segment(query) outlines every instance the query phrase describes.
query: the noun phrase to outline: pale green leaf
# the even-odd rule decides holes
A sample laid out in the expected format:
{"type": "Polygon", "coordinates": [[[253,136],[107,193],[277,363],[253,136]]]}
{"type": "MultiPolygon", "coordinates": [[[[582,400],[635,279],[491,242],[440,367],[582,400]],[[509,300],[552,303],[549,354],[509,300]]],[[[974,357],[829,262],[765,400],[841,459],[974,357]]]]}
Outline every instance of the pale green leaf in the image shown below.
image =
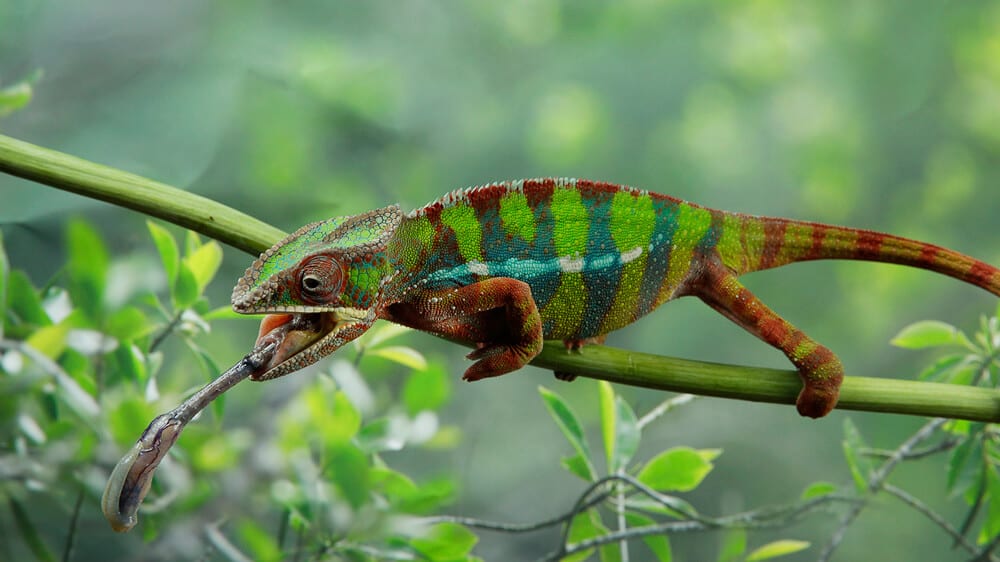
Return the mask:
{"type": "Polygon", "coordinates": [[[186,255],[183,259],[184,264],[189,268],[194,277],[197,284],[199,295],[203,292],[216,273],[222,261],[223,253],[220,245],[214,241],[209,241],[199,247],[193,252],[186,255]]]}
{"type": "Polygon", "coordinates": [[[238,528],[240,537],[243,543],[248,549],[252,555],[252,559],[258,561],[278,561],[283,559],[280,546],[273,537],[273,534],[264,528],[254,520],[249,518],[241,518],[238,528]]]}
{"type": "Polygon", "coordinates": [[[427,365],[425,357],[418,351],[410,347],[404,346],[387,346],[372,350],[368,353],[389,360],[414,370],[421,370],[426,369],[427,365]]]}
{"type": "Polygon", "coordinates": [[[423,410],[436,410],[446,403],[450,396],[450,383],[447,374],[441,366],[433,365],[426,368],[414,371],[407,380],[403,390],[403,400],[410,415],[414,415],[423,410]]]}
{"type": "Polygon", "coordinates": [[[809,485],[803,492],[799,498],[803,500],[807,500],[827,495],[835,492],[839,488],[832,483],[819,481],[821,482],[815,482],[809,485]]]}
{"type": "MultiPolygon", "coordinates": [[[[672,553],[669,540],[667,534],[659,534],[657,535],[646,535],[641,538],[645,544],[653,554],[658,562],[672,562],[672,553]]],[[[637,528],[653,526],[657,523],[650,518],[636,513],[626,513],[625,517],[630,528],[637,528]]]]}
{"type": "Polygon", "coordinates": [[[903,328],[891,341],[894,346],[911,349],[917,349],[950,345],[959,341],[959,330],[952,325],[938,321],[919,321],[903,328]]]}
{"type": "Polygon", "coordinates": [[[659,491],[689,491],[695,489],[713,468],[712,461],[721,451],[712,449],[698,450],[688,447],[677,447],[665,451],[656,456],[647,463],[638,474],[638,479],[645,484],[659,491]]]}
{"type": "Polygon", "coordinates": [[[539,392],[550,414],[579,457],[588,465],[587,474],[595,474],[590,459],[589,448],[584,435],[582,427],[577,417],[567,403],[556,393],[544,387],[539,386],[539,392]]]}
{"type": "Polygon", "coordinates": [[[614,473],[617,468],[614,461],[615,451],[615,437],[617,424],[615,406],[615,393],[610,383],[606,381],[600,380],[598,384],[599,406],[601,430],[606,456],[606,464],[609,473],[614,473]]]}
{"type": "Polygon", "coordinates": [[[586,481],[593,481],[596,477],[590,464],[585,458],[578,454],[572,456],[564,457],[560,460],[560,464],[571,473],[586,481]]]}
{"type": "Polygon", "coordinates": [[[751,552],[746,558],[746,562],[757,562],[795,553],[809,548],[810,543],[806,541],[785,539],[772,542],[758,548],[751,552]]]}
{"type": "Polygon", "coordinates": [[[463,526],[455,523],[440,523],[433,526],[427,534],[410,540],[410,545],[418,552],[431,561],[447,561],[460,560],[468,555],[478,541],[478,537],[473,533],[463,526]]]}
{"type": "Polygon", "coordinates": [[[160,256],[163,267],[167,278],[168,286],[172,286],[175,282],[178,272],[178,266],[180,258],[179,250],[175,240],[168,230],[151,220],[147,220],[147,227],[160,256]]]}
{"type": "Polygon", "coordinates": [[[343,443],[327,451],[325,476],[335,484],[341,494],[354,509],[358,509],[368,501],[371,484],[369,473],[369,464],[367,456],[351,443],[343,443]]]}
{"type": "Polygon", "coordinates": [[[0,339],[4,338],[4,327],[7,317],[7,295],[8,279],[10,270],[9,261],[4,247],[2,230],[0,230],[0,339]]]}
{"type": "Polygon", "coordinates": [[[390,322],[384,322],[377,325],[372,329],[369,330],[355,341],[359,345],[368,348],[375,348],[389,340],[412,331],[411,328],[390,322]]]}
{"type": "Polygon", "coordinates": [[[628,403],[620,396],[615,396],[616,425],[615,446],[612,462],[613,470],[617,471],[625,469],[639,447],[641,432],[636,415],[628,403]]]}
{"type": "Polygon", "coordinates": [[[22,81],[0,89],[0,117],[5,116],[26,106],[31,100],[33,96],[33,87],[30,81],[22,81]]]}
{"type": "Polygon", "coordinates": [[[862,493],[868,492],[868,480],[872,469],[870,460],[860,452],[865,446],[860,434],[850,418],[845,418],[844,423],[844,432],[845,436],[842,444],[845,457],[857,490],[862,493]]]}
{"type": "Polygon", "coordinates": [[[67,268],[69,280],[69,290],[72,302],[88,313],[91,318],[96,318],[102,305],[109,262],[107,250],[97,231],[89,224],[81,220],[71,220],[66,229],[66,243],[69,254],[67,268]]]}
{"type": "Polygon", "coordinates": [[[746,530],[741,528],[735,528],[725,533],[719,557],[717,562],[735,562],[741,560],[747,547],[747,537],[746,530]]]}
{"type": "Polygon", "coordinates": [[[172,296],[175,308],[180,309],[184,309],[188,308],[194,304],[200,296],[200,291],[197,278],[185,262],[181,262],[178,269],[178,277],[172,289],[172,296]]]}

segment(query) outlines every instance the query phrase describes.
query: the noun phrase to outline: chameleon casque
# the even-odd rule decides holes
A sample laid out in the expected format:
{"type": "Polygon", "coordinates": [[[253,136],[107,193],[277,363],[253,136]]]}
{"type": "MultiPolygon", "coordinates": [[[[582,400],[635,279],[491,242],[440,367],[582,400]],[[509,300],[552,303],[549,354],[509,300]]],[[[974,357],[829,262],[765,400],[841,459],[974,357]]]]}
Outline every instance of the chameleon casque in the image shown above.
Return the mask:
{"type": "Polygon", "coordinates": [[[265,313],[259,338],[283,329],[279,350],[250,378],[264,380],[282,376],[313,363],[365,332],[378,318],[478,345],[463,378],[472,381],[509,373],[525,365],[540,351],[543,339],[562,339],[569,348],[602,341],[607,333],[630,324],[668,300],[693,295],[767,343],[781,350],[797,368],[804,386],[796,402],[799,413],[813,418],[826,415],[835,407],[844,370],[837,356],[768,308],[736,279],[743,274],[805,260],[844,259],[897,263],[938,272],[967,282],[1000,296],[1000,269],[942,247],[881,233],[815,223],[718,211],[660,194],[607,183],[570,179],[535,179],[492,184],[456,191],[408,214],[394,206],[306,225],[259,256],[233,290],[232,305],[239,313],[265,313]],[[293,319],[304,328],[288,330],[293,319]]]}

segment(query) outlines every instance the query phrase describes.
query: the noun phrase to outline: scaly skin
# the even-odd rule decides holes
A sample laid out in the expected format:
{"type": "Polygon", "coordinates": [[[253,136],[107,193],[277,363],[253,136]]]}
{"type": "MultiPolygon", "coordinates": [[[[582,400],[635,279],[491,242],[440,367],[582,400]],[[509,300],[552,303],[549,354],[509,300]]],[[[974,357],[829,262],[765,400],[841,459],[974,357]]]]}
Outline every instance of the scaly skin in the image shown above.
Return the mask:
{"type": "Polygon", "coordinates": [[[471,381],[520,369],[540,351],[543,339],[562,339],[570,349],[602,339],[606,333],[630,324],[669,299],[694,295],[765,342],[783,351],[798,369],[804,386],[796,404],[801,415],[821,418],[835,407],[844,370],[836,356],[765,306],[737,280],[738,275],[798,261],[835,258],[897,263],[940,272],[1000,295],[1000,270],[985,263],[937,246],[880,233],[814,223],[722,212],[663,195],[611,184],[571,179],[540,179],[491,184],[454,192],[406,215],[396,206],[307,225],[263,254],[245,273],[232,294],[236,312],[282,314],[265,318],[262,335],[292,318],[291,314],[329,314],[320,337],[304,346],[287,345],[272,358],[270,370],[252,375],[257,381],[278,377],[317,361],[367,330],[378,319],[386,319],[421,330],[478,344],[464,378],[471,381]]]}

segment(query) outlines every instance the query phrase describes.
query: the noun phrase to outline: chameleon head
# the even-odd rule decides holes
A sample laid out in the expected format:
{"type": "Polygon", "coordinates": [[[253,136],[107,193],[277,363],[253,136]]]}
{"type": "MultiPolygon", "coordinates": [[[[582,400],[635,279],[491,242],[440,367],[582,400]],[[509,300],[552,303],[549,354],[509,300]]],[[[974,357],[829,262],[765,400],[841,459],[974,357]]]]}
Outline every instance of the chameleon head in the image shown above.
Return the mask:
{"type": "Polygon", "coordinates": [[[350,217],[339,217],[306,225],[265,252],[250,266],[232,291],[232,306],[236,312],[247,314],[268,313],[262,322],[258,341],[279,332],[281,341],[267,368],[252,376],[256,380],[275,378],[312,364],[363,333],[378,318],[379,298],[384,280],[393,268],[386,255],[386,246],[402,219],[402,213],[397,205],[350,217]]]}

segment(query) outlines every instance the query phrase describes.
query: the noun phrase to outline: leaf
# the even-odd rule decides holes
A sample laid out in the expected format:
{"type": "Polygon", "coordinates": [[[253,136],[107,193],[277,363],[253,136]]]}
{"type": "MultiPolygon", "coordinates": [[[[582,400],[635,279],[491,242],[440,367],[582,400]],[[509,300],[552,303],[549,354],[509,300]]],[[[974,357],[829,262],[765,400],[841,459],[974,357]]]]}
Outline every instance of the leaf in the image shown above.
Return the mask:
{"type": "Polygon", "coordinates": [[[731,530],[724,535],[718,562],[735,562],[742,559],[742,555],[746,551],[747,545],[747,537],[745,529],[740,528],[736,528],[731,530]]]}
{"type": "Polygon", "coordinates": [[[746,562],[756,562],[766,560],[783,556],[804,550],[810,547],[810,542],[785,539],[771,542],[752,551],[746,558],[746,562]]]}
{"type": "Polygon", "coordinates": [[[981,473],[983,468],[982,455],[982,441],[979,436],[984,426],[982,423],[976,423],[970,430],[969,434],[951,454],[949,458],[946,477],[946,489],[952,496],[964,494],[967,489],[982,482],[981,473]]]}
{"type": "Polygon", "coordinates": [[[192,252],[186,255],[182,261],[190,270],[195,279],[198,289],[199,295],[203,292],[218,270],[222,260],[223,254],[221,247],[216,241],[211,241],[202,245],[192,252]]]}
{"type": "Polygon", "coordinates": [[[69,291],[74,304],[82,309],[92,318],[96,318],[101,309],[106,282],[106,277],[109,266],[109,259],[105,245],[95,229],[83,220],[71,220],[66,229],[66,245],[69,253],[67,267],[69,279],[69,291]]]}
{"type": "Polygon", "coordinates": [[[842,443],[845,459],[848,465],[857,490],[863,494],[868,492],[868,480],[872,471],[871,462],[867,457],[863,456],[860,452],[865,446],[860,434],[850,418],[845,418],[844,423],[844,432],[845,436],[842,443]]]}
{"type": "Polygon", "coordinates": [[[356,511],[368,501],[371,484],[369,476],[369,464],[367,456],[351,443],[345,443],[330,450],[327,457],[325,475],[331,479],[344,498],[356,511]]]}
{"type": "Polygon", "coordinates": [[[45,310],[38,292],[33,286],[25,273],[19,270],[13,270],[10,274],[8,280],[8,290],[7,305],[10,312],[27,324],[35,326],[44,326],[53,324],[45,310]]]}
{"type": "Polygon", "coordinates": [[[50,359],[57,360],[66,348],[68,335],[71,327],[65,323],[60,324],[41,327],[37,330],[26,340],[26,344],[38,351],[50,359]]]}
{"type": "Polygon", "coordinates": [[[578,454],[571,456],[564,457],[560,460],[560,464],[571,473],[586,481],[594,481],[596,477],[590,464],[585,458],[578,454]]]}
{"type": "Polygon", "coordinates": [[[7,317],[7,292],[9,272],[10,272],[9,261],[4,247],[2,230],[0,230],[0,339],[4,338],[4,327],[7,317]]]}
{"type": "MultiPolygon", "coordinates": [[[[569,544],[574,544],[603,535],[608,531],[604,526],[594,520],[591,509],[575,516],[571,522],[567,540],[569,544]]],[[[590,548],[560,559],[560,562],[581,562],[590,558],[594,550],[590,548]]]]}
{"type": "Polygon", "coordinates": [[[614,405],[615,394],[611,384],[602,380],[598,382],[599,406],[602,436],[606,455],[606,465],[609,473],[615,473],[617,468],[614,462],[615,448],[616,419],[615,404],[614,405]]]}
{"type": "Polygon", "coordinates": [[[188,308],[194,304],[200,296],[200,292],[197,278],[185,262],[181,262],[178,269],[178,276],[171,292],[174,307],[180,310],[188,308]]]}
{"type": "Polygon", "coordinates": [[[434,525],[426,535],[411,539],[410,544],[415,550],[432,561],[447,561],[460,560],[468,555],[478,541],[478,537],[462,525],[447,522],[434,525]]]}
{"type": "Polygon", "coordinates": [[[423,410],[436,410],[445,404],[450,396],[450,386],[447,374],[441,366],[434,365],[427,368],[414,371],[407,380],[403,390],[403,400],[407,408],[408,413],[412,416],[423,410]]]}
{"type": "Polygon", "coordinates": [[[327,393],[317,387],[305,394],[308,409],[313,423],[318,424],[326,446],[333,449],[350,441],[360,431],[361,421],[361,416],[341,390],[334,393],[332,406],[329,402],[327,393]]]}
{"type": "Polygon", "coordinates": [[[120,341],[128,341],[135,340],[148,334],[153,329],[145,315],[141,310],[133,306],[125,306],[111,314],[107,321],[105,330],[106,334],[120,341]]]}
{"type": "Polygon", "coordinates": [[[41,78],[42,72],[38,69],[29,78],[0,89],[0,117],[3,117],[23,108],[31,101],[34,92],[33,84],[41,78]]]}
{"type": "Polygon", "coordinates": [[[147,220],[147,227],[159,254],[167,279],[168,286],[172,287],[177,277],[180,258],[180,254],[176,241],[169,231],[152,220],[147,220]]]}
{"type": "Polygon", "coordinates": [[[10,496],[8,502],[15,524],[20,534],[21,539],[25,542],[35,557],[40,562],[55,562],[56,558],[46,545],[44,540],[35,525],[32,523],[27,511],[21,503],[15,498],[10,496]]]}
{"type": "Polygon", "coordinates": [[[713,468],[712,460],[722,452],[717,449],[696,450],[689,447],[676,447],[660,453],[648,462],[642,469],[638,475],[638,479],[645,484],[659,491],[689,491],[695,489],[713,468]]]}
{"type": "Polygon", "coordinates": [[[927,320],[917,322],[905,327],[891,340],[891,344],[901,348],[916,349],[944,346],[954,344],[959,341],[959,330],[953,326],[944,322],[927,320]]]}
{"type": "Polygon", "coordinates": [[[355,341],[359,345],[368,348],[375,348],[386,341],[407,333],[413,329],[401,325],[389,322],[384,322],[369,330],[355,341]]]}
{"type": "MultiPolygon", "coordinates": [[[[672,562],[672,553],[668,537],[665,533],[658,535],[646,535],[642,537],[643,541],[659,562],[672,562]]],[[[656,524],[651,518],[635,513],[625,513],[626,520],[630,528],[645,527],[652,526],[656,524]]]]}
{"type": "Polygon", "coordinates": [[[419,370],[426,369],[427,363],[423,355],[418,351],[410,347],[404,346],[386,346],[370,351],[369,353],[394,362],[415,370],[419,370]]]}
{"type": "Polygon", "coordinates": [[[581,426],[578,419],[569,406],[558,394],[539,385],[539,392],[550,414],[579,457],[586,465],[588,474],[593,475],[595,472],[590,461],[590,452],[581,426]]]}
{"type": "Polygon", "coordinates": [[[809,485],[803,492],[799,498],[803,500],[808,500],[823,496],[836,492],[837,488],[835,484],[819,481],[821,482],[815,482],[809,485]]]}
{"type": "Polygon", "coordinates": [[[640,442],[641,432],[636,415],[628,403],[620,395],[615,397],[616,423],[615,451],[613,462],[616,471],[625,469],[637,450],[640,442]]]}
{"type": "Polygon", "coordinates": [[[239,534],[243,544],[247,547],[252,555],[253,560],[268,562],[269,561],[279,561],[283,559],[282,553],[279,545],[267,530],[262,527],[255,521],[249,518],[241,518],[239,526],[239,534]]]}

